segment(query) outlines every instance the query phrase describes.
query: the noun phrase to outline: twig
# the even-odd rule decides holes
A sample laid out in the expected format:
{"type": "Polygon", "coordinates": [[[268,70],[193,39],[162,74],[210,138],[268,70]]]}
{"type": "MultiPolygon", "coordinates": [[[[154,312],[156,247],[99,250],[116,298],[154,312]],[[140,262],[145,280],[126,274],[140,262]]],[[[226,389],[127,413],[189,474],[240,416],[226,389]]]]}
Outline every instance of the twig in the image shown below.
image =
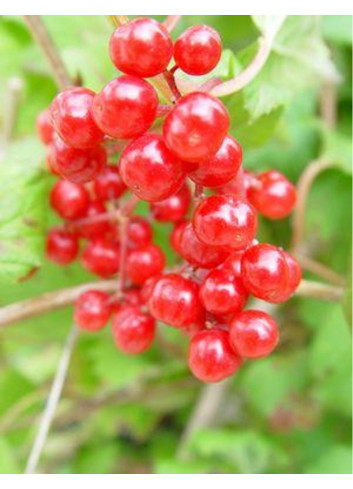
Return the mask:
{"type": "Polygon", "coordinates": [[[307,297],[314,298],[326,301],[341,301],[343,297],[344,293],[344,289],[342,287],[329,285],[317,282],[310,281],[306,280],[302,280],[299,287],[296,292],[296,296],[303,297],[307,297]]]}
{"type": "Polygon", "coordinates": [[[12,139],[17,119],[19,105],[21,96],[21,92],[23,91],[23,82],[21,78],[13,77],[8,80],[5,100],[6,106],[4,113],[4,122],[3,135],[1,143],[1,147],[0,158],[1,160],[5,153],[7,146],[12,139]]]}
{"type": "Polygon", "coordinates": [[[302,255],[297,253],[295,255],[303,269],[304,269],[333,284],[340,286],[345,286],[345,281],[343,277],[342,277],[336,272],[330,268],[320,263],[313,259],[302,255]]]}
{"type": "Polygon", "coordinates": [[[164,22],[164,25],[169,32],[171,32],[176,26],[180,20],[182,16],[180,15],[169,15],[164,22]]]}
{"type": "Polygon", "coordinates": [[[49,430],[53,420],[67,374],[72,352],[78,336],[78,330],[76,326],[73,326],[68,335],[63,349],[55,376],[39,426],[37,434],[28,459],[25,471],[26,474],[34,474],[39,460],[47,438],[49,430]]]}
{"type": "Polygon", "coordinates": [[[337,123],[337,89],[335,84],[331,83],[328,83],[323,86],[321,93],[320,100],[320,107],[321,117],[328,129],[334,129],[337,123]]]}

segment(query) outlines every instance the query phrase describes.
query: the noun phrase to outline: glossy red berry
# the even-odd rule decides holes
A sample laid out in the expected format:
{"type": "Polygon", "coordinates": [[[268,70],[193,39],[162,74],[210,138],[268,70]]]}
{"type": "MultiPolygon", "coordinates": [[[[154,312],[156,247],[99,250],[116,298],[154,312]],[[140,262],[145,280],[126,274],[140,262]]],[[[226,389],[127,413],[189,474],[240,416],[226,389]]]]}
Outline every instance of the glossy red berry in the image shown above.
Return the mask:
{"type": "Polygon", "coordinates": [[[136,77],[130,76],[122,76],[109,82],[95,98],[93,105],[93,115],[96,122],[102,131],[112,137],[119,139],[130,139],[139,136],[149,129],[155,120],[158,104],[158,97],[154,88],[146,81],[136,77]]]}
{"type": "Polygon", "coordinates": [[[112,226],[108,219],[105,218],[99,219],[107,211],[105,207],[99,200],[90,202],[83,220],[78,224],[76,226],[74,222],[76,232],[82,237],[88,239],[92,239],[102,237],[111,230],[112,226]]]}
{"type": "Polygon", "coordinates": [[[165,141],[170,150],[183,161],[198,162],[204,159],[209,158],[217,152],[221,146],[229,128],[229,116],[225,107],[219,100],[208,94],[200,92],[193,92],[181,98],[178,102],[175,107],[166,117],[163,127],[163,133],[165,141]]]}
{"type": "Polygon", "coordinates": [[[168,32],[163,25],[152,19],[144,18],[138,18],[118,27],[114,32],[110,40],[110,56],[114,64],[118,70],[124,73],[144,78],[152,77],[165,71],[173,54],[173,46],[172,41],[168,32]]]}
{"type": "Polygon", "coordinates": [[[190,280],[176,274],[168,274],[161,278],[154,286],[149,302],[150,313],[157,319],[171,326],[179,328],[195,323],[197,323],[204,317],[204,311],[199,299],[199,286],[190,280]]]}
{"type": "Polygon", "coordinates": [[[47,145],[46,152],[46,159],[47,167],[52,174],[56,176],[60,176],[60,174],[57,167],[56,168],[55,157],[55,153],[54,146],[51,142],[47,145]]]}
{"type": "Polygon", "coordinates": [[[170,234],[169,241],[171,247],[174,251],[175,253],[180,254],[181,254],[180,242],[182,234],[187,223],[186,221],[183,221],[179,223],[176,223],[173,229],[170,234]]]}
{"type": "Polygon", "coordinates": [[[227,195],[231,195],[235,198],[243,199],[248,199],[249,191],[255,180],[255,175],[252,173],[240,167],[234,178],[227,183],[218,187],[214,189],[218,194],[227,195]]]}
{"type": "Polygon", "coordinates": [[[64,180],[60,180],[55,183],[50,194],[50,202],[51,206],[63,219],[70,220],[78,219],[84,217],[87,211],[89,204],[89,196],[86,190],[83,186],[64,180]]]}
{"type": "Polygon", "coordinates": [[[64,141],[71,147],[83,149],[92,147],[100,143],[103,139],[104,135],[95,123],[92,113],[92,105],[95,95],[93,91],[83,87],[71,87],[59,93],[54,99],[50,107],[51,118],[53,126],[63,141],[64,141]]]}
{"type": "Polygon", "coordinates": [[[234,198],[228,195],[214,195],[204,199],[197,208],[194,213],[193,220],[193,226],[196,234],[201,241],[209,245],[228,246],[235,249],[240,249],[245,247],[254,239],[257,229],[257,215],[255,209],[245,201],[234,198]]]}
{"type": "Polygon", "coordinates": [[[131,282],[136,285],[141,285],[148,279],[153,276],[161,273],[166,263],[165,256],[161,249],[157,246],[152,244],[148,245],[129,252],[126,262],[126,272],[131,282]]]}
{"type": "Polygon", "coordinates": [[[46,145],[52,142],[54,137],[55,132],[51,120],[50,109],[45,109],[38,114],[35,125],[38,136],[42,143],[46,145]]]}
{"type": "Polygon", "coordinates": [[[285,302],[292,296],[299,285],[302,277],[302,273],[301,268],[299,264],[295,258],[290,254],[288,252],[282,251],[284,257],[288,267],[288,279],[285,287],[277,293],[275,297],[272,297],[272,302],[277,303],[285,302]]]}
{"type": "Polygon", "coordinates": [[[280,249],[270,244],[262,243],[250,247],[245,251],[242,260],[242,277],[244,285],[251,294],[258,298],[272,302],[276,301],[286,287],[288,282],[289,274],[288,266],[285,257],[280,249]]]}
{"type": "Polygon", "coordinates": [[[190,342],[189,351],[189,366],[191,371],[195,377],[204,382],[217,382],[231,376],[238,370],[241,365],[241,358],[234,352],[229,343],[228,332],[214,327],[212,330],[205,330],[195,334],[190,342]]]}
{"type": "Polygon", "coordinates": [[[141,311],[138,307],[128,306],[121,308],[113,318],[112,323],[112,330],[115,342],[120,350],[127,354],[140,354],[147,350],[153,342],[156,328],[154,319],[150,316],[141,312],[141,311]]]}
{"type": "Polygon", "coordinates": [[[81,294],[75,302],[74,307],[74,321],[76,325],[85,330],[92,331],[102,330],[108,321],[111,313],[110,296],[103,291],[91,290],[81,294]]]}
{"type": "Polygon", "coordinates": [[[101,277],[106,278],[116,274],[118,272],[119,268],[120,249],[118,244],[105,239],[99,239],[88,242],[83,252],[82,261],[83,266],[90,272],[101,277]]]}
{"type": "Polygon", "coordinates": [[[48,259],[54,262],[59,265],[66,265],[74,261],[78,254],[79,248],[77,235],[62,229],[58,228],[54,228],[49,231],[47,236],[46,245],[46,254],[48,259]]]}
{"type": "Polygon", "coordinates": [[[200,298],[207,311],[215,315],[223,315],[241,311],[244,307],[248,297],[248,293],[243,284],[241,278],[231,274],[225,270],[219,269],[211,270],[203,281],[200,288],[200,298]]]}
{"type": "Polygon", "coordinates": [[[105,149],[99,145],[91,148],[81,149],[74,148],[68,145],[59,138],[55,138],[53,145],[53,152],[52,156],[54,161],[55,167],[63,178],[75,183],[82,184],[95,179],[104,167],[107,160],[107,155],[105,149]]]}
{"type": "Polygon", "coordinates": [[[175,43],[174,48],[174,59],[179,68],[190,75],[203,75],[209,73],[218,63],[221,57],[222,51],[222,44],[220,36],[215,30],[208,26],[204,25],[197,25],[189,28],[181,34],[175,43]]]}
{"type": "Polygon", "coordinates": [[[153,216],[157,221],[166,222],[179,222],[184,218],[188,211],[190,205],[191,199],[191,194],[189,186],[185,183],[180,190],[175,194],[164,200],[157,202],[151,204],[151,209],[153,216]]]}
{"type": "Polygon", "coordinates": [[[241,277],[241,262],[244,251],[245,250],[240,250],[232,253],[218,268],[224,271],[228,274],[231,274],[237,277],[241,277]]]}
{"type": "Polygon", "coordinates": [[[127,231],[127,235],[128,243],[129,247],[134,248],[138,248],[143,247],[151,243],[153,236],[153,231],[151,226],[148,221],[144,217],[137,216],[129,220],[127,231]]]}
{"type": "Polygon", "coordinates": [[[257,358],[269,355],[275,348],[279,339],[279,333],[277,325],[274,319],[266,313],[258,310],[247,310],[235,315],[231,323],[229,334],[230,344],[236,353],[245,358],[257,358]]]}
{"type": "Polygon", "coordinates": [[[107,165],[99,174],[94,181],[94,191],[97,199],[105,202],[120,198],[126,190],[126,186],[121,178],[119,168],[116,166],[111,165],[107,165]]]}
{"type": "Polygon", "coordinates": [[[242,158],[242,149],[238,142],[230,136],[226,136],[220,148],[215,155],[205,160],[202,160],[195,170],[188,173],[188,176],[196,183],[210,188],[217,187],[226,183],[233,179],[241,166],[242,158]]]}
{"type": "Polygon", "coordinates": [[[294,185],[283,175],[276,171],[268,171],[257,176],[256,179],[249,192],[249,199],[251,202],[262,215],[271,219],[281,219],[287,216],[291,213],[296,202],[296,190],[294,185]]]}
{"type": "Polygon", "coordinates": [[[140,294],[141,302],[144,304],[148,303],[149,300],[152,294],[154,287],[161,278],[162,278],[162,274],[158,274],[146,280],[142,286],[140,290],[140,294]]]}
{"type": "Polygon", "coordinates": [[[181,164],[178,160],[168,149],[164,143],[162,136],[155,134],[146,134],[132,142],[126,147],[122,154],[120,162],[120,169],[121,175],[126,185],[140,198],[147,201],[152,202],[163,200],[169,197],[178,191],[181,187],[184,181],[185,175],[182,169],[181,164]]]}

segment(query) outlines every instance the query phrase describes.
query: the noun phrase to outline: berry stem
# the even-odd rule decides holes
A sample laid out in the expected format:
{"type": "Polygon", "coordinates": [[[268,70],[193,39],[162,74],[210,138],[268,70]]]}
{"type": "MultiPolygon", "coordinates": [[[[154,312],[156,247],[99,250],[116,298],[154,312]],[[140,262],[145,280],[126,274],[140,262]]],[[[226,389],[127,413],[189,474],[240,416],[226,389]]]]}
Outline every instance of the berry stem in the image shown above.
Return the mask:
{"type": "Polygon", "coordinates": [[[199,184],[195,184],[194,197],[194,201],[195,207],[202,201],[205,196],[204,192],[204,188],[203,186],[199,184]]]}
{"type": "Polygon", "coordinates": [[[164,25],[166,29],[170,32],[174,29],[180,20],[182,16],[180,15],[169,15],[164,22],[164,25]]]}

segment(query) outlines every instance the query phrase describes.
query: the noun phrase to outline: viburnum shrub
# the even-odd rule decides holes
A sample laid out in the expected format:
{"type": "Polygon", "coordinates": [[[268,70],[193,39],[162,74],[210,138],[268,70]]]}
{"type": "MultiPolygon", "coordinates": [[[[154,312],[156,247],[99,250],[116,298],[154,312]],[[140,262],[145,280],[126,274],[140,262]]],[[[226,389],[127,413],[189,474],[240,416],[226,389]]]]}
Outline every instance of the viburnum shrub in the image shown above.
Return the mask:
{"type": "Polygon", "coordinates": [[[258,213],[269,219],[282,219],[290,214],[296,202],[296,188],[278,171],[270,171],[257,175],[242,169],[242,147],[230,132],[230,117],[222,102],[201,88],[181,94],[173,78],[176,69],[195,76],[208,74],[220,61],[222,46],[220,35],[209,26],[194,26],[186,30],[174,43],[164,26],[152,19],[138,18],[118,27],[110,39],[109,52],[113,64],[123,74],[110,81],[98,94],[85,87],[69,87],[57,95],[49,108],[37,116],[38,138],[47,145],[48,167],[57,179],[50,194],[51,207],[64,222],[47,232],[47,258],[60,265],[72,263],[79,255],[83,268],[104,279],[117,277],[117,292],[111,295],[100,290],[87,290],[74,303],[74,321],[82,330],[99,331],[111,320],[113,336],[117,348],[128,354],[143,353],[153,344],[157,321],[180,331],[189,341],[189,366],[194,376],[205,382],[216,382],[234,374],[245,360],[268,356],[278,344],[279,332],[275,320],[268,314],[252,306],[253,297],[272,303],[288,301],[301,281],[301,270],[294,257],[274,245],[257,241],[258,213]],[[164,252],[153,240],[153,220],[173,225],[169,245],[179,256],[178,265],[168,269],[164,252]],[[152,78],[162,74],[173,94],[174,104],[161,105],[152,78]],[[150,212],[147,218],[134,214],[139,199],[148,202],[150,212]]]}

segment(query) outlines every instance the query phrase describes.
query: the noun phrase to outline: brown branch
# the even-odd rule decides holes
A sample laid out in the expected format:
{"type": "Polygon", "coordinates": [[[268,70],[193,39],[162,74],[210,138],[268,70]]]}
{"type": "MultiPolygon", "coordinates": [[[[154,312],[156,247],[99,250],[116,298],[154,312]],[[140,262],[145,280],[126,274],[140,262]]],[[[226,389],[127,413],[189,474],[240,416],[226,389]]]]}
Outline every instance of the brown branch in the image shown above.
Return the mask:
{"type": "Polygon", "coordinates": [[[342,277],[336,272],[330,268],[322,264],[311,258],[302,255],[297,253],[295,256],[298,260],[302,268],[333,284],[340,286],[345,286],[345,281],[343,277],[342,277]]]}
{"type": "Polygon", "coordinates": [[[329,285],[317,282],[310,281],[306,280],[302,280],[297,290],[295,295],[301,297],[307,297],[314,298],[326,301],[338,302],[342,300],[344,293],[343,287],[329,285]]]}

